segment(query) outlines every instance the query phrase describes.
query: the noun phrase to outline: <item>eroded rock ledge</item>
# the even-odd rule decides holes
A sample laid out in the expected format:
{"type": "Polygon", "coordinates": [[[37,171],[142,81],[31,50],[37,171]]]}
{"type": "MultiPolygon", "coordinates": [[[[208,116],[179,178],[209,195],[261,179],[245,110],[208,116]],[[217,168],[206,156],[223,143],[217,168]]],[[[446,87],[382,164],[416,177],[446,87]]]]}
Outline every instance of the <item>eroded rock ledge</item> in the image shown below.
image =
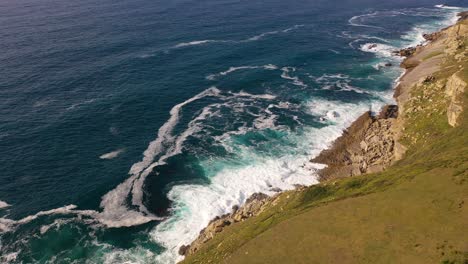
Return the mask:
{"type": "Polygon", "coordinates": [[[382,110],[379,115],[373,116],[371,112],[366,112],[360,117],[336,140],[331,148],[326,150],[322,151],[320,155],[313,159],[312,162],[325,164],[329,166],[318,172],[322,181],[331,178],[339,178],[352,176],[381,171],[393,163],[396,158],[401,156],[403,149],[396,141],[396,135],[395,126],[398,115],[398,106],[394,105],[387,105],[382,110]]]}

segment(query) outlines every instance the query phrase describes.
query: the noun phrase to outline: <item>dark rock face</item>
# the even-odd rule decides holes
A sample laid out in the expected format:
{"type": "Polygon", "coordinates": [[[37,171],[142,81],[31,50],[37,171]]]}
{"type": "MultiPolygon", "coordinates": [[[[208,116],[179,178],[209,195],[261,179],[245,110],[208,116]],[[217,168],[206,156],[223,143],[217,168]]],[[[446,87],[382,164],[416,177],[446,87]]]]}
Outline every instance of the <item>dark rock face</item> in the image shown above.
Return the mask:
{"type": "Polygon", "coordinates": [[[423,38],[428,41],[433,41],[437,39],[440,35],[442,33],[438,32],[434,32],[434,33],[427,34],[423,34],[423,38]]]}
{"type": "Polygon", "coordinates": [[[466,11],[458,13],[459,18],[458,21],[460,21],[468,19],[468,11],[466,11]]]}
{"type": "Polygon", "coordinates": [[[394,54],[404,57],[409,57],[415,53],[417,49],[416,47],[409,47],[407,48],[402,49],[398,51],[393,52],[396,53],[394,54]]]}
{"type": "Polygon", "coordinates": [[[379,114],[378,118],[380,119],[397,118],[398,116],[398,106],[396,105],[387,105],[385,106],[384,106],[379,114]]]}
{"type": "Polygon", "coordinates": [[[185,255],[187,251],[190,247],[189,245],[184,245],[180,247],[178,253],[181,255],[185,255]]]}
{"type": "Polygon", "coordinates": [[[435,76],[431,75],[430,75],[426,77],[425,77],[423,81],[423,83],[431,83],[435,81],[436,80],[435,76]]]}

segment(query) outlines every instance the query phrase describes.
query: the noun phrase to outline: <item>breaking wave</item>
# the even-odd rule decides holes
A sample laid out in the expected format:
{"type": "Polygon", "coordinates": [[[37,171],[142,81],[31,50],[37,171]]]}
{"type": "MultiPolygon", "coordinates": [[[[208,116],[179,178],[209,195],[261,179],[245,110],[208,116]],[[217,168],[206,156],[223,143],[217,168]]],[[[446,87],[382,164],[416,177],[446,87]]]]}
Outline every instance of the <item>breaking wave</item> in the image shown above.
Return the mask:
{"type": "MultiPolygon", "coordinates": [[[[296,142],[300,155],[294,154],[287,154],[280,157],[274,157],[264,156],[247,148],[236,149],[240,158],[241,166],[229,164],[224,159],[202,161],[203,168],[220,167],[224,168],[210,176],[210,185],[197,185],[191,184],[179,185],[172,188],[168,195],[173,204],[174,216],[164,221],[156,227],[152,234],[153,239],[164,246],[167,250],[162,254],[156,257],[157,263],[174,263],[184,258],[178,254],[179,247],[188,244],[196,238],[201,230],[216,216],[232,212],[232,206],[243,204],[253,193],[262,192],[271,195],[275,193],[277,189],[286,190],[294,189],[296,185],[311,185],[317,183],[317,178],[313,171],[324,167],[323,165],[310,163],[309,160],[331,144],[334,139],[341,135],[343,129],[349,125],[363,112],[371,108],[378,109],[383,102],[355,104],[313,99],[304,105],[309,113],[318,118],[322,117],[327,126],[323,128],[306,128],[305,134],[301,136],[291,134],[289,140],[296,142]]],[[[225,145],[232,144],[229,137],[224,137],[225,145]]],[[[284,148],[284,153],[289,153],[284,148]]]]}

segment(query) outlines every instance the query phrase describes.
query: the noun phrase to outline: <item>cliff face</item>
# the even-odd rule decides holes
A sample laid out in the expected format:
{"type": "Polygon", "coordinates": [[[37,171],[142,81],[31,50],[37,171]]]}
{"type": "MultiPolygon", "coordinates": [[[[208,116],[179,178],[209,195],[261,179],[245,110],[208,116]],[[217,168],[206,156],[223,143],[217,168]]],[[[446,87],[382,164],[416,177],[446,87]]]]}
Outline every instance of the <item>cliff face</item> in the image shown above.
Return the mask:
{"type": "MultiPolygon", "coordinates": [[[[401,65],[407,70],[395,92],[395,98],[398,104],[384,107],[375,117],[369,111],[355,121],[329,149],[322,152],[313,162],[322,163],[328,166],[319,172],[323,182],[319,185],[307,188],[299,188],[296,192],[279,194],[273,197],[255,193],[242,208],[233,208],[233,213],[214,219],[192,244],[181,247],[180,254],[188,256],[187,262],[219,261],[229,259],[235,263],[243,263],[249,251],[242,245],[251,239],[257,241],[246,248],[269,254],[255,253],[263,258],[282,263],[275,256],[292,257],[286,252],[276,252],[264,239],[283,240],[281,247],[288,248],[288,242],[275,234],[281,233],[286,237],[293,233],[296,238],[291,245],[296,245],[298,239],[303,240],[304,233],[314,229],[310,243],[315,249],[301,250],[302,258],[309,254],[316,260],[321,247],[331,253],[334,244],[340,241],[343,235],[329,230],[341,230],[346,233],[353,229],[359,229],[362,225],[354,226],[344,230],[342,225],[331,228],[328,220],[323,226],[309,219],[321,214],[318,209],[301,221],[295,220],[295,226],[278,224],[286,219],[294,219],[315,206],[322,205],[327,220],[336,212],[345,213],[348,208],[366,208],[370,213],[370,218],[356,220],[356,211],[351,210],[343,225],[361,221],[371,222],[376,217],[376,223],[370,224],[350,238],[344,238],[344,245],[350,248],[349,239],[355,240],[368,230],[374,230],[372,235],[366,238],[353,254],[366,255],[361,250],[382,231],[380,225],[385,222],[390,226],[381,239],[371,243],[374,252],[376,243],[392,241],[391,232],[399,232],[392,227],[397,223],[404,223],[412,229],[398,234],[400,238],[410,233],[408,240],[396,244],[413,243],[415,239],[429,239],[427,243],[435,243],[439,237],[456,237],[459,232],[436,232],[429,238],[423,231],[414,234],[413,230],[434,230],[431,226],[435,220],[451,215],[446,221],[455,226],[464,224],[455,220],[465,213],[464,198],[468,192],[464,183],[468,181],[468,148],[466,132],[467,120],[464,108],[467,104],[468,56],[468,20],[461,20],[458,24],[436,33],[425,35],[431,41],[428,45],[400,51],[401,55],[408,56],[401,65]],[[414,200],[408,202],[399,191],[385,192],[389,187],[408,179],[412,183],[418,176],[423,183],[433,181],[431,185],[418,189],[417,185],[410,185],[402,192],[406,195],[415,192],[414,200]],[[362,196],[365,201],[368,193],[385,191],[382,195],[354,205],[351,197],[362,196]],[[334,204],[345,198],[350,205],[327,211],[328,203],[334,204]],[[382,201],[381,207],[386,207],[395,202],[393,209],[383,210],[381,220],[375,215],[380,209],[372,206],[382,201]],[[437,199],[449,199],[451,204],[458,204],[457,208],[444,204],[437,205],[437,199]],[[348,177],[385,171],[372,177],[348,177]],[[325,239],[332,237],[329,243],[315,243],[320,236],[325,239]],[[411,205],[427,198],[426,204],[411,205]],[[400,211],[395,215],[389,215],[388,210],[400,211]],[[431,206],[435,206],[429,215],[427,209],[431,206]],[[407,218],[399,218],[400,214],[408,214],[407,218]],[[454,175],[450,177],[440,178],[439,175],[454,175]],[[427,192],[435,186],[442,188],[427,192]],[[276,224],[281,226],[270,232],[276,224]],[[432,221],[429,216],[438,214],[432,221]],[[306,222],[308,227],[301,231],[306,222]],[[336,178],[348,178],[337,181],[336,178]],[[400,159],[397,165],[391,166],[400,159]]],[[[427,255],[422,263],[435,262],[440,254],[417,243],[409,249],[393,248],[399,258],[414,251],[420,251],[427,255]]],[[[422,255],[417,254],[408,259],[406,263],[418,263],[422,255]]],[[[341,262],[334,258],[328,259],[329,255],[318,255],[325,262],[341,262]]],[[[461,251],[456,251],[448,253],[458,258],[461,251]]],[[[332,220],[338,222],[343,216],[337,216],[332,220]]],[[[290,250],[299,250],[294,246],[290,250]]],[[[388,250],[381,253],[388,254],[388,250]]]]}
{"type": "Polygon", "coordinates": [[[390,105],[385,107],[378,116],[372,116],[370,112],[365,113],[359,118],[345,131],[341,137],[336,140],[331,148],[324,151],[317,157],[311,161],[317,163],[327,164],[327,167],[320,171],[319,174],[322,180],[333,178],[340,178],[381,171],[390,165],[395,160],[397,146],[395,128],[396,119],[398,115],[398,107],[395,105],[390,105]]]}
{"type": "Polygon", "coordinates": [[[400,65],[407,70],[395,92],[395,97],[399,106],[386,106],[378,116],[373,117],[370,113],[366,113],[353,123],[334,144],[330,149],[324,151],[311,162],[327,164],[327,167],[319,172],[322,180],[327,180],[333,178],[340,178],[382,171],[398,160],[402,158],[408,147],[417,141],[419,136],[408,134],[404,136],[406,140],[403,144],[399,139],[404,134],[405,122],[413,122],[415,118],[429,118],[433,115],[446,111],[448,125],[453,127],[459,125],[459,120],[463,110],[463,95],[467,85],[459,76],[468,70],[462,65],[467,59],[467,49],[468,27],[466,22],[461,17],[461,22],[442,31],[424,35],[426,39],[432,42],[425,46],[407,48],[395,53],[407,57],[400,65]],[[439,72],[447,67],[451,68],[456,67],[460,68],[457,72],[447,77],[445,71],[439,72]],[[424,113],[426,117],[421,117],[419,113],[424,113]]]}

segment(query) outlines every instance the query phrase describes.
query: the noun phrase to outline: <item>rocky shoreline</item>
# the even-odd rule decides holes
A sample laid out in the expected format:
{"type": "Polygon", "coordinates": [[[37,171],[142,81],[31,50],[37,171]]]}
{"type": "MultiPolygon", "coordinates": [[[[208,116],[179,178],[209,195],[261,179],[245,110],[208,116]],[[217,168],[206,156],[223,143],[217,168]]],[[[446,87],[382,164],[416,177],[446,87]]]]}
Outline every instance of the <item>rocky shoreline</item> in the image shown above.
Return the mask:
{"type": "MultiPolygon", "coordinates": [[[[400,66],[406,70],[395,90],[394,95],[398,105],[386,105],[377,115],[367,112],[360,116],[333,144],[330,148],[323,151],[310,162],[326,164],[328,166],[318,172],[321,181],[354,176],[383,171],[405,155],[408,146],[400,143],[406,120],[423,107],[437,107],[435,106],[422,106],[417,104],[419,96],[411,96],[411,89],[421,87],[425,88],[422,96],[428,98],[439,96],[441,90],[444,95],[443,100],[437,100],[443,103],[449,125],[457,126],[460,115],[463,110],[460,99],[468,85],[457,75],[462,69],[445,80],[439,80],[433,75],[439,68],[443,61],[444,54],[452,55],[464,48],[463,44],[468,33],[468,25],[459,23],[435,33],[422,35],[429,42],[428,45],[406,48],[394,53],[405,57],[400,66]]],[[[183,245],[179,250],[179,254],[187,256],[197,252],[202,246],[225,228],[231,225],[245,220],[261,213],[269,206],[274,205],[282,193],[271,196],[261,193],[256,193],[249,198],[243,206],[239,207],[235,206],[232,213],[217,217],[210,222],[206,228],[201,231],[197,239],[189,245],[183,245]]],[[[468,12],[458,13],[459,21],[468,20],[468,12]]],[[[462,52],[462,56],[454,59],[461,61],[466,59],[468,54],[462,52]]],[[[306,188],[297,186],[299,190],[306,188]]]]}

